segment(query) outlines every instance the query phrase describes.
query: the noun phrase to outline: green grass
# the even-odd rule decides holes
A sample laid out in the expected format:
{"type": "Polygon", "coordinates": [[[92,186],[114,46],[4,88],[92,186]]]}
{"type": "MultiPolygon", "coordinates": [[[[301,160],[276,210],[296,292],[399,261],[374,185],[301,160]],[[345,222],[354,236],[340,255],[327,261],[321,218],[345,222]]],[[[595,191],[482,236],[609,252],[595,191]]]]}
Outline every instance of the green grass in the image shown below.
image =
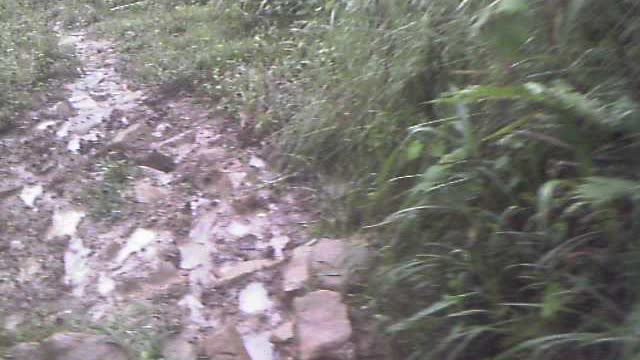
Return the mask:
{"type": "Polygon", "coordinates": [[[125,12],[98,25],[100,32],[118,39],[135,75],[174,92],[185,90],[207,94],[241,123],[278,145],[281,163],[286,170],[325,174],[349,185],[339,196],[348,210],[331,224],[341,231],[369,231],[379,254],[366,295],[394,346],[393,359],[635,359],[640,353],[635,334],[638,304],[638,218],[639,92],[637,56],[640,50],[640,6],[632,0],[551,2],[539,0],[415,1],[278,1],[268,2],[218,1],[203,5],[185,1],[147,2],[145,7],[125,12]]]}
{"type": "Polygon", "coordinates": [[[172,331],[171,325],[153,315],[148,305],[136,304],[127,307],[115,318],[97,323],[90,321],[86,318],[79,316],[67,319],[62,323],[46,318],[39,314],[18,327],[14,333],[10,334],[4,331],[0,331],[0,358],[7,353],[13,345],[21,343],[38,343],[57,333],[70,332],[104,335],[108,336],[118,344],[122,346],[133,356],[132,360],[147,360],[162,359],[161,348],[163,338],[172,331]]]}
{"type": "Polygon", "coordinates": [[[113,160],[107,159],[95,164],[101,179],[98,185],[85,191],[82,198],[87,204],[90,214],[94,219],[110,221],[115,221],[123,219],[126,215],[127,210],[126,205],[125,192],[129,187],[131,180],[134,175],[134,170],[128,162],[120,160],[113,160]]]}
{"type": "Polygon", "coordinates": [[[11,125],[22,110],[38,104],[34,93],[48,88],[49,80],[53,78],[66,78],[72,74],[70,57],[59,50],[56,38],[51,32],[48,26],[48,13],[38,5],[28,5],[20,2],[4,1],[0,3],[0,132],[10,129],[11,125]]]}

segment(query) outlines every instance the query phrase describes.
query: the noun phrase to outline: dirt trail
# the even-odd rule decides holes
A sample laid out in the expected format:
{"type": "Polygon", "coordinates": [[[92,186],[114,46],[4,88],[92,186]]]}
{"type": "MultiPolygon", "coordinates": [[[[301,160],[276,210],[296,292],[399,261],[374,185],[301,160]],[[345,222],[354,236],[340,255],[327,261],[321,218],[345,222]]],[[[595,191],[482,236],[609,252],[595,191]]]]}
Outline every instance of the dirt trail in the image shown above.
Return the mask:
{"type": "MultiPolygon", "coordinates": [[[[74,46],[83,65],[81,77],[64,88],[66,100],[36,112],[20,129],[0,139],[0,302],[0,324],[7,333],[17,333],[30,324],[53,324],[62,328],[78,319],[108,328],[112,324],[135,321],[143,327],[160,327],[174,331],[169,349],[175,359],[195,359],[195,345],[232,323],[252,360],[297,358],[288,346],[275,346],[272,338],[275,328],[284,333],[292,315],[291,299],[283,289],[282,272],[292,249],[310,241],[304,230],[314,216],[307,203],[309,192],[279,189],[272,184],[278,177],[255,151],[238,147],[235,130],[211,110],[186,97],[149,106],[149,91],[133,88],[117,71],[118,59],[111,43],[89,39],[83,32],[61,38],[64,44],[74,46]]],[[[295,267],[288,270],[296,280],[295,267]]]]}

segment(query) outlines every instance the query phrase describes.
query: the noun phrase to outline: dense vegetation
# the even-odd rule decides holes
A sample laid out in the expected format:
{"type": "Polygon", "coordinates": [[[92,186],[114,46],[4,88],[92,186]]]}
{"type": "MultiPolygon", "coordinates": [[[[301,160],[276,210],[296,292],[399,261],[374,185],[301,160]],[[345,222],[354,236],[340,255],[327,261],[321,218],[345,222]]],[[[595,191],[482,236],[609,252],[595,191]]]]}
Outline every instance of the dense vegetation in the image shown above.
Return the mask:
{"type": "Polygon", "coordinates": [[[8,129],[12,121],[20,111],[34,103],[33,90],[44,90],[44,85],[47,80],[65,75],[69,75],[65,64],[68,60],[58,48],[56,39],[50,31],[48,24],[48,15],[43,6],[36,2],[0,0],[0,132],[8,129]]]}
{"type": "Polygon", "coordinates": [[[640,181],[636,158],[640,155],[640,62],[640,3],[634,0],[461,0],[357,0],[187,1],[141,1],[112,12],[105,9],[126,3],[92,4],[103,11],[97,30],[118,39],[132,72],[145,81],[161,84],[166,92],[195,91],[208,96],[253,132],[255,140],[268,139],[278,145],[283,169],[324,174],[349,184],[338,195],[347,209],[332,226],[334,231],[367,231],[380,256],[362,299],[377,313],[399,359],[634,359],[640,357],[638,340],[640,263],[639,222],[640,181]]]}

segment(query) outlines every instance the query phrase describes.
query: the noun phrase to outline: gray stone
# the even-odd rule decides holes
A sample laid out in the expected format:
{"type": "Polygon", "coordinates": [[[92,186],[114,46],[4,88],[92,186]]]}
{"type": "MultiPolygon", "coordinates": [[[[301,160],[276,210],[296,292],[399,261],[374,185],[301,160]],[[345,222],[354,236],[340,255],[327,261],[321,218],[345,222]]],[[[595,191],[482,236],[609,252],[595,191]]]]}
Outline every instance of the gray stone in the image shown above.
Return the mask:
{"type": "Polygon", "coordinates": [[[251,359],[245,347],[241,336],[233,325],[227,325],[216,333],[204,339],[202,346],[203,352],[209,359],[222,360],[251,360],[251,359]]]}
{"type": "Polygon", "coordinates": [[[263,270],[268,269],[281,263],[280,260],[261,259],[259,260],[253,260],[235,263],[221,267],[217,272],[218,278],[216,282],[216,286],[222,286],[242,278],[250,274],[263,270]]]}
{"type": "Polygon", "coordinates": [[[160,187],[154,185],[147,179],[143,179],[136,182],[134,186],[135,198],[137,202],[144,203],[154,203],[165,199],[169,196],[169,192],[166,188],[160,187]]]}
{"type": "Polygon", "coordinates": [[[286,292],[296,291],[302,289],[307,283],[309,279],[309,266],[310,256],[312,249],[310,246],[304,245],[293,250],[293,253],[291,258],[283,271],[283,290],[286,292]]]}
{"type": "Polygon", "coordinates": [[[170,338],[166,340],[163,346],[162,355],[165,360],[197,360],[198,356],[196,346],[190,342],[183,338],[179,336],[175,336],[170,338]]]}
{"type": "Polygon", "coordinates": [[[166,173],[171,172],[175,170],[177,165],[172,158],[164,154],[154,150],[138,158],[138,164],[140,165],[149,167],[166,173]]]}
{"type": "Polygon", "coordinates": [[[109,145],[112,147],[128,147],[142,136],[149,133],[150,131],[149,127],[141,123],[137,123],[132,125],[131,125],[124,129],[117,132],[110,142],[109,145]]]}
{"type": "Polygon", "coordinates": [[[23,343],[15,346],[9,349],[8,353],[9,359],[16,360],[44,360],[46,359],[44,351],[41,348],[38,343],[23,343]]]}
{"type": "Polygon", "coordinates": [[[94,335],[78,333],[57,333],[48,338],[40,345],[40,349],[46,354],[48,360],[130,360],[125,350],[110,338],[106,336],[94,335]]]}
{"type": "Polygon", "coordinates": [[[73,108],[68,101],[64,100],[56,104],[49,110],[44,114],[46,117],[58,119],[67,119],[73,116],[75,112],[73,108]]]}
{"type": "Polygon", "coordinates": [[[354,283],[365,282],[368,275],[366,271],[369,267],[372,259],[372,253],[368,246],[366,239],[355,237],[355,238],[335,240],[331,239],[323,239],[318,241],[313,247],[310,260],[310,264],[313,280],[311,284],[317,288],[334,290],[339,291],[345,291],[348,284],[354,283]]]}
{"type": "Polygon", "coordinates": [[[344,288],[346,281],[346,274],[347,270],[345,261],[348,248],[344,241],[329,239],[321,239],[314,245],[312,249],[310,262],[314,280],[314,285],[321,289],[340,290],[344,288]]]}
{"type": "Polygon", "coordinates": [[[284,343],[288,342],[292,340],[294,336],[294,325],[292,321],[287,321],[276,328],[272,333],[270,340],[274,343],[284,343]]]}
{"type": "Polygon", "coordinates": [[[333,359],[340,360],[350,360],[355,358],[355,349],[350,340],[352,333],[352,329],[346,305],[342,303],[341,294],[327,290],[319,290],[298,298],[294,299],[294,307],[296,318],[296,325],[295,329],[301,360],[333,359]]]}

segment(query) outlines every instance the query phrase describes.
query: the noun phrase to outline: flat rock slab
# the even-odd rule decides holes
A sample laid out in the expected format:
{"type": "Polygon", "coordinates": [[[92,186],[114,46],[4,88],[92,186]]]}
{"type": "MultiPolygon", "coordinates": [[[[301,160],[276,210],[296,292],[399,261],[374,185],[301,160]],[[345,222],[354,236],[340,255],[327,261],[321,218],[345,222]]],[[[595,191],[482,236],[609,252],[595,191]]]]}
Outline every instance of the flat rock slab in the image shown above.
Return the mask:
{"type": "Polygon", "coordinates": [[[241,336],[235,327],[236,326],[228,325],[223,328],[208,338],[204,339],[202,346],[203,352],[209,359],[222,360],[251,360],[251,358],[246,350],[241,336]]]}
{"type": "Polygon", "coordinates": [[[272,333],[270,340],[274,343],[285,343],[291,341],[294,337],[294,323],[291,321],[287,321],[276,328],[272,333]]]}
{"type": "Polygon", "coordinates": [[[349,360],[354,359],[355,352],[350,340],[352,333],[352,329],[346,305],[342,303],[342,299],[339,293],[327,290],[319,290],[293,300],[296,319],[295,331],[299,347],[300,360],[315,360],[324,359],[349,360]]]}
{"type": "Polygon", "coordinates": [[[267,269],[268,269],[281,263],[281,261],[279,260],[259,259],[261,260],[253,260],[235,263],[233,264],[225,265],[217,271],[218,279],[216,285],[221,286],[226,285],[232,282],[250,274],[267,269]]]}
{"type": "Polygon", "coordinates": [[[321,239],[312,248],[310,263],[314,279],[314,285],[321,289],[340,290],[345,287],[347,275],[346,256],[348,252],[348,247],[343,240],[321,239]]]}
{"type": "Polygon", "coordinates": [[[302,289],[308,281],[310,276],[309,268],[309,264],[312,247],[304,245],[293,250],[293,253],[291,258],[283,271],[283,290],[286,292],[296,291],[302,289]]]}

